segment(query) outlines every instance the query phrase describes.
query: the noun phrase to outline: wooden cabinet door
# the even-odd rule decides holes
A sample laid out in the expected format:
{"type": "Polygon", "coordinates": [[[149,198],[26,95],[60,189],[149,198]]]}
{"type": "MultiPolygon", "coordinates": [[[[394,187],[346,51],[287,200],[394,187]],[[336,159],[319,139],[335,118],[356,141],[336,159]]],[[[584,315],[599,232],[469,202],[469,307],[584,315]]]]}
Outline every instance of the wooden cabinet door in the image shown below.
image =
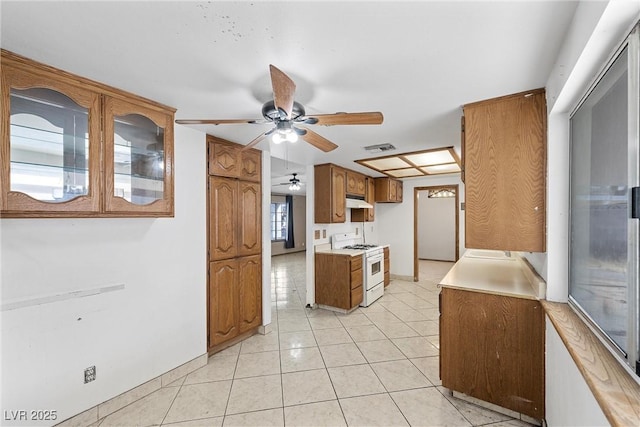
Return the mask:
{"type": "Polygon", "coordinates": [[[237,229],[238,207],[238,181],[234,179],[218,177],[209,177],[209,215],[210,219],[209,228],[209,252],[210,260],[218,260],[236,257],[238,248],[237,239],[238,234],[237,229]]]}
{"type": "Polygon", "coordinates": [[[237,255],[240,256],[252,255],[261,253],[261,244],[262,240],[261,229],[261,187],[259,183],[240,181],[238,183],[238,205],[237,220],[238,244],[237,255]]]}
{"type": "Polygon", "coordinates": [[[340,168],[332,167],[331,172],[331,190],[332,222],[335,223],[346,222],[346,174],[344,170],[340,168]]]}
{"type": "Polygon", "coordinates": [[[161,216],[173,216],[174,203],[173,188],[173,115],[117,98],[108,97],[104,98],[104,154],[103,158],[105,187],[104,194],[104,208],[106,212],[161,216]]]}
{"type": "Polygon", "coordinates": [[[238,145],[211,136],[207,136],[208,148],[208,170],[210,175],[214,175],[228,177],[239,177],[241,174],[241,152],[238,145]]]}
{"type": "Polygon", "coordinates": [[[545,376],[544,351],[544,314],[539,301],[449,288],[444,287],[441,292],[440,345],[441,380],[444,387],[478,398],[538,419],[544,418],[544,380],[545,376]]]}
{"type": "Polygon", "coordinates": [[[261,256],[253,256],[249,257],[238,258],[238,264],[239,280],[238,284],[239,290],[239,332],[242,333],[261,325],[262,319],[262,292],[261,287],[262,279],[261,256]]]}
{"type": "Polygon", "coordinates": [[[339,255],[328,253],[315,253],[315,281],[316,303],[346,310],[351,309],[351,288],[350,284],[351,274],[351,257],[347,255],[339,255]]]}
{"type": "Polygon", "coordinates": [[[388,247],[383,248],[384,260],[384,285],[385,287],[389,285],[390,281],[390,252],[388,247]]]}
{"type": "Polygon", "coordinates": [[[217,345],[238,335],[239,334],[238,321],[239,320],[238,289],[239,270],[237,260],[230,260],[218,261],[210,263],[209,304],[208,317],[209,315],[209,347],[217,345]]]}
{"type": "Polygon", "coordinates": [[[400,203],[403,201],[403,182],[398,180],[396,181],[395,182],[396,192],[396,196],[395,200],[400,203]]]}
{"type": "MultiPolygon", "coordinates": [[[[375,182],[373,178],[367,177],[366,180],[366,185],[367,187],[365,200],[370,204],[374,205],[375,201],[375,182]]],[[[371,222],[375,220],[375,208],[365,209],[365,220],[371,222]]]]}
{"type": "Polygon", "coordinates": [[[360,196],[364,197],[366,192],[365,176],[359,173],[353,171],[347,170],[346,173],[346,193],[351,195],[360,196]]]}
{"type": "Polygon", "coordinates": [[[393,180],[389,180],[388,189],[388,200],[391,201],[395,202],[397,199],[397,186],[395,181],[393,180]]]}
{"type": "Polygon", "coordinates": [[[261,151],[253,149],[249,149],[251,150],[241,151],[241,162],[240,179],[250,181],[257,182],[261,182],[261,151]]]}
{"type": "Polygon", "coordinates": [[[465,146],[464,151],[466,220],[466,247],[471,248],[520,251],[544,252],[546,247],[545,241],[546,145],[546,107],[544,90],[540,89],[476,103],[464,106],[465,124],[465,146]]]}

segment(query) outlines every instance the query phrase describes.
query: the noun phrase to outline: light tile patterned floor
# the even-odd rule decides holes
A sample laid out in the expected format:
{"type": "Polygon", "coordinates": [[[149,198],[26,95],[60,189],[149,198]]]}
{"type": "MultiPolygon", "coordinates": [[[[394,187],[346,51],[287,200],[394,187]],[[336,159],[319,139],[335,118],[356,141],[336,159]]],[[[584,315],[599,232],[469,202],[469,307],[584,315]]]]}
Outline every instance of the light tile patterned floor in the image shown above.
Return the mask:
{"type": "Polygon", "coordinates": [[[440,386],[438,354],[438,296],[437,281],[445,275],[453,263],[420,261],[420,282],[391,281],[382,298],[369,307],[344,315],[321,309],[306,309],[304,253],[277,256],[272,259],[272,313],[273,331],[266,335],[256,335],[211,357],[206,366],[99,421],[100,427],[165,425],[178,426],[471,426],[530,426],[526,423],[452,397],[440,386]]]}

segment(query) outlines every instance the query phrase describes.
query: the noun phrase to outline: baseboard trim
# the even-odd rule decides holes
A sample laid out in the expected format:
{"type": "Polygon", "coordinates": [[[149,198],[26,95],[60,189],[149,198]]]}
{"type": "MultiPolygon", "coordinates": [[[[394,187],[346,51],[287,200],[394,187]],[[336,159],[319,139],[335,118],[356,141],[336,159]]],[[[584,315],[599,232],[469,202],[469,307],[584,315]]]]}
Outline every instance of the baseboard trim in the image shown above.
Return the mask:
{"type": "Polygon", "coordinates": [[[201,367],[206,365],[208,361],[208,355],[205,353],[153,379],[120,394],[91,408],[65,420],[57,425],[62,427],[75,426],[84,426],[92,424],[105,417],[146,396],[174,382],[201,367]]]}
{"type": "Polygon", "coordinates": [[[406,276],[400,275],[390,274],[390,279],[393,280],[400,280],[413,282],[414,280],[413,276],[406,276]]]}

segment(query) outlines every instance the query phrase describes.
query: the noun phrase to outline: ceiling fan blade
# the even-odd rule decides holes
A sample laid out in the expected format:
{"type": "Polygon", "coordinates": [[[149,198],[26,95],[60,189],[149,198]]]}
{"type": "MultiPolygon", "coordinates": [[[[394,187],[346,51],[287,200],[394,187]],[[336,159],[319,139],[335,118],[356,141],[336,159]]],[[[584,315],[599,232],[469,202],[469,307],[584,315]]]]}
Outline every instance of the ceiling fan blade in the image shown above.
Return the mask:
{"type": "Polygon", "coordinates": [[[274,101],[276,108],[285,112],[286,116],[282,118],[290,119],[294,101],[294,95],[296,87],[295,83],[283,72],[273,65],[270,65],[270,72],[274,97],[274,101]]]}
{"type": "Polygon", "coordinates": [[[183,119],[175,120],[175,123],[180,124],[211,124],[215,125],[224,124],[243,124],[247,123],[252,124],[258,124],[269,123],[268,121],[261,119],[224,119],[220,120],[198,119],[189,119],[187,120],[183,119]]]}
{"type": "Polygon", "coordinates": [[[318,134],[314,132],[309,129],[305,129],[307,132],[302,137],[305,141],[317,148],[325,152],[331,151],[337,148],[339,146],[318,134]]]}
{"type": "Polygon", "coordinates": [[[242,146],[241,150],[245,150],[251,148],[256,145],[260,142],[266,137],[274,131],[270,130],[260,135],[250,142],[243,147],[242,146]]]}
{"type": "Polygon", "coordinates": [[[381,112],[372,112],[348,113],[340,112],[342,113],[328,114],[310,115],[305,117],[304,123],[330,126],[333,125],[354,125],[381,124],[383,121],[383,116],[381,112]]]}

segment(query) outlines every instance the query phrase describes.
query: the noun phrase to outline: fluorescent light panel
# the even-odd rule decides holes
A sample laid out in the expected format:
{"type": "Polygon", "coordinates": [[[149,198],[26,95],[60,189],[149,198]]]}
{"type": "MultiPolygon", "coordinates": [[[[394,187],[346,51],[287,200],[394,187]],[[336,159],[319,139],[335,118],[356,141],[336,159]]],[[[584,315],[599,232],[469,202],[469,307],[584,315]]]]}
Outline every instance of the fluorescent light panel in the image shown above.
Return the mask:
{"type": "Polygon", "coordinates": [[[375,169],[383,170],[396,169],[411,167],[411,165],[401,159],[397,157],[390,157],[388,158],[384,158],[368,161],[363,161],[363,165],[364,164],[375,169]]]}
{"type": "Polygon", "coordinates": [[[451,173],[460,172],[461,170],[457,163],[451,163],[449,164],[439,165],[427,166],[420,168],[425,172],[429,174],[436,174],[451,173]]]}
{"type": "Polygon", "coordinates": [[[404,157],[411,162],[417,166],[427,166],[439,164],[453,163],[456,161],[451,154],[448,149],[446,150],[436,151],[421,153],[420,154],[406,155],[404,157]]]}
{"type": "Polygon", "coordinates": [[[398,178],[402,177],[419,176],[423,176],[424,174],[419,170],[415,168],[407,168],[405,169],[387,170],[383,172],[394,177],[398,177],[398,178]]]}
{"type": "Polygon", "coordinates": [[[431,149],[389,156],[358,160],[356,162],[382,173],[388,176],[397,178],[423,176],[451,173],[457,173],[461,171],[458,156],[453,147],[445,147],[437,149],[431,149]]]}

